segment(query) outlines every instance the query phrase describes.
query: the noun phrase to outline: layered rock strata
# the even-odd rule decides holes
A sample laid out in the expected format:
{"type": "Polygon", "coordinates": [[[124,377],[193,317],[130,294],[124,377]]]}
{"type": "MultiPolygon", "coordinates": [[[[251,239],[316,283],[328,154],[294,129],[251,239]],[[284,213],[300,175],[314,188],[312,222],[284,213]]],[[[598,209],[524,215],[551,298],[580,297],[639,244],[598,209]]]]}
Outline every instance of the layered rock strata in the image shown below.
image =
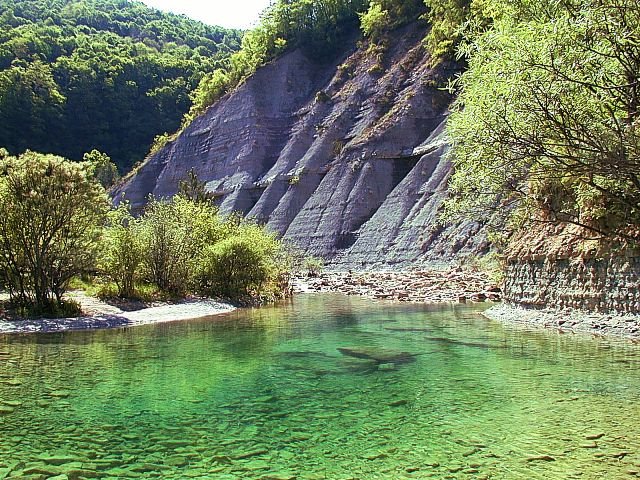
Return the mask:
{"type": "Polygon", "coordinates": [[[113,193],[118,200],[123,193],[135,208],[142,208],[150,193],[160,198],[175,194],[178,182],[191,168],[215,195],[223,213],[238,211],[263,223],[305,252],[327,259],[334,267],[343,269],[402,268],[423,264],[446,263],[465,255],[485,252],[488,247],[481,222],[471,221],[447,227],[439,226],[438,213],[446,193],[446,183],[452,167],[444,157],[447,147],[443,128],[451,98],[444,87],[459,69],[454,63],[442,62],[436,68],[422,45],[425,27],[415,24],[394,32],[386,48],[348,46],[333,62],[319,64],[295,50],[263,68],[198,118],[175,140],[150,158],[113,193]]]}
{"type": "Polygon", "coordinates": [[[504,288],[504,299],[510,303],[529,308],[538,308],[575,309],[593,312],[624,314],[640,314],[640,257],[628,256],[609,256],[604,258],[562,259],[551,258],[531,259],[510,259],[507,263],[504,288]]]}

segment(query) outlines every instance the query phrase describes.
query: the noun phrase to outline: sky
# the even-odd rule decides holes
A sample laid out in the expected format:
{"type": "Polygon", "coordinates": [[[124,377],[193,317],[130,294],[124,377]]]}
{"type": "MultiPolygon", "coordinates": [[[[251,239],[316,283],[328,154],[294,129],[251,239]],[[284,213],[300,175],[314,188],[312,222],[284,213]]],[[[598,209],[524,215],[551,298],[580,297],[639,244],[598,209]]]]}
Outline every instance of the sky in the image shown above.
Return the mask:
{"type": "Polygon", "coordinates": [[[261,12],[270,4],[271,0],[150,0],[142,0],[146,5],[162,10],[180,14],[184,14],[194,19],[213,25],[218,25],[229,28],[240,28],[245,29],[250,28],[255,25],[261,12]]]}

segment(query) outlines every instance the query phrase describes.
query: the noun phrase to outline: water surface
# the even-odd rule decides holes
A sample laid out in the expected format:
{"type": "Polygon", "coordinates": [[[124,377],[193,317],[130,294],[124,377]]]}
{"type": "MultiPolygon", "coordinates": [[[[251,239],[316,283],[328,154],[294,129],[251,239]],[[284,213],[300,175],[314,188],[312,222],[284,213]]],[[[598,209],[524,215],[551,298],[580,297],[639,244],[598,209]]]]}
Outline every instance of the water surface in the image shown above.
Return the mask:
{"type": "Polygon", "coordinates": [[[452,478],[487,479],[561,479],[632,478],[640,468],[640,346],[631,342],[519,329],[490,322],[478,314],[485,307],[407,305],[325,294],[297,296],[290,304],[235,312],[221,317],[116,330],[0,337],[0,478],[40,478],[66,473],[71,478],[350,479],[452,478]],[[344,355],[337,348],[382,357],[381,361],[344,355]]]}

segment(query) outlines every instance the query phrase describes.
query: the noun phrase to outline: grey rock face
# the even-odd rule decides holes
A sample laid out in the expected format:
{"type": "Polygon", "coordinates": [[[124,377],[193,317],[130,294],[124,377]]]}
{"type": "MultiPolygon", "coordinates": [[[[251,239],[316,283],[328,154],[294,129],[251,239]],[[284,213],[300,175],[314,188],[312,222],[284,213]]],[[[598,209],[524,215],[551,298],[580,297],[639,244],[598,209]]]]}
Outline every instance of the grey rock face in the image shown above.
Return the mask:
{"type": "Polygon", "coordinates": [[[421,43],[425,31],[414,24],[395,33],[384,53],[352,47],[331,64],[317,65],[297,50],[264,67],[231,94],[220,100],[187,128],[179,138],[154,155],[115,192],[117,199],[123,193],[136,209],[143,206],[149,193],[161,197],[175,194],[178,182],[192,168],[217,196],[222,212],[239,211],[260,221],[308,253],[325,258],[339,268],[407,267],[422,263],[445,262],[463,254],[483,252],[487,247],[482,225],[474,222],[443,228],[437,225],[438,211],[446,194],[446,183],[452,166],[442,157],[447,147],[443,129],[451,97],[441,88],[457,71],[457,65],[444,62],[433,68],[421,43]]]}
{"type": "Polygon", "coordinates": [[[505,274],[504,297],[508,303],[528,308],[539,308],[574,309],[593,312],[640,315],[640,257],[628,256],[608,256],[603,258],[513,258],[508,261],[505,274]]]}

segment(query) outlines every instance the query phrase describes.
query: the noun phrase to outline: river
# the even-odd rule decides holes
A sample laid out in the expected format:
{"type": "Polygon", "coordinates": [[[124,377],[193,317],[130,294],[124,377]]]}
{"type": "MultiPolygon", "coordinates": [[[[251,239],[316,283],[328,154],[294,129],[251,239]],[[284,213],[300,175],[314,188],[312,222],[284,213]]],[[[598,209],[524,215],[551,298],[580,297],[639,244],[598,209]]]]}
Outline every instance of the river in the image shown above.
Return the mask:
{"type": "Polygon", "coordinates": [[[310,294],[273,307],[240,310],[217,317],[111,330],[0,336],[0,478],[58,478],[359,479],[447,478],[492,479],[562,479],[631,478],[640,468],[640,345],[627,341],[525,329],[492,322],[479,315],[484,306],[400,304],[332,294],[310,294]]]}

